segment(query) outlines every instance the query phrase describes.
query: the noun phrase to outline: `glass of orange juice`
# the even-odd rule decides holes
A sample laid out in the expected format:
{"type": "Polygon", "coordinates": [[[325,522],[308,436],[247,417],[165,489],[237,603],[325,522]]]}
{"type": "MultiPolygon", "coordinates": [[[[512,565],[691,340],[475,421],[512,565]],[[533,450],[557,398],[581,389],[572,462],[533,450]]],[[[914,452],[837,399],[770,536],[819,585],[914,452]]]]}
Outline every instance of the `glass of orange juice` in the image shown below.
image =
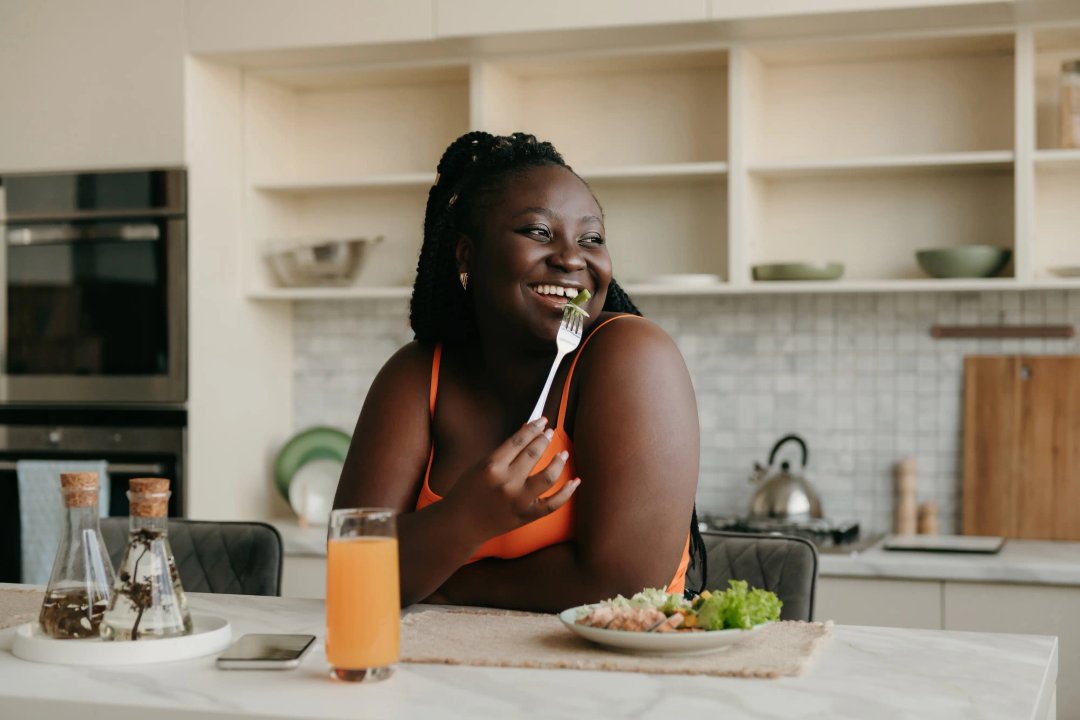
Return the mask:
{"type": "Polygon", "coordinates": [[[326,635],[326,652],[332,677],[352,682],[382,680],[390,676],[399,657],[400,633],[400,604],[398,550],[394,511],[383,508],[334,509],[330,516],[327,552],[326,635]]]}

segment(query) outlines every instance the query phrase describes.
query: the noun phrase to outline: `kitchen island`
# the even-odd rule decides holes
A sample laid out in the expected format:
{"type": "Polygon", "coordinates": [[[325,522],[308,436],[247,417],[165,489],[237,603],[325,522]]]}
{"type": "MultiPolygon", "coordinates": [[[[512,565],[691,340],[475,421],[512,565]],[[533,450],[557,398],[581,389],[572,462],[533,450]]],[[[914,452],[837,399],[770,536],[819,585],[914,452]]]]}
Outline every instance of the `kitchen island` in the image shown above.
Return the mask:
{"type": "Polygon", "coordinates": [[[229,718],[233,717],[378,718],[492,718],[709,717],[721,712],[727,717],[914,718],[926,719],[968,717],[1041,720],[1054,717],[1057,670],[1057,641],[1054,637],[839,626],[807,676],[774,680],[671,676],[565,670],[542,670],[403,664],[391,680],[371,685],[348,685],[329,680],[322,643],[324,604],[319,600],[192,594],[190,600],[193,611],[227,617],[235,637],[248,632],[295,632],[316,634],[321,642],[294,671],[218,671],[211,657],[164,664],[107,668],[85,668],[28,663],[9,654],[12,629],[0,631],[0,716],[6,718],[64,719],[81,714],[114,718],[229,718]]]}

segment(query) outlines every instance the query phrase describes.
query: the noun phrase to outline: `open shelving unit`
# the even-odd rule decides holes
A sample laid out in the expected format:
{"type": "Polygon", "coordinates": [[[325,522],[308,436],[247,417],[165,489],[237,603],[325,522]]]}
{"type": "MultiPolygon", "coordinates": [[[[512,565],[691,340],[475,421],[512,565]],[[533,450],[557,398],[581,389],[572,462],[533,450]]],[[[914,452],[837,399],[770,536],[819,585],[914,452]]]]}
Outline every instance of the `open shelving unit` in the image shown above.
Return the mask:
{"type": "Polygon", "coordinates": [[[244,70],[246,296],[256,299],[406,298],[415,268],[425,204],[437,160],[450,140],[474,127],[501,134],[524,129],[552,142],[590,185],[604,208],[616,278],[633,293],[671,295],[743,293],[962,291],[1080,287],[1080,279],[1053,272],[1080,266],[1080,151],[1057,148],[1057,75],[1062,59],[1080,57],[1080,27],[1061,24],[885,35],[676,45],[522,55],[465,50],[463,55],[431,61],[244,70]],[[356,283],[350,287],[279,288],[262,255],[268,242],[293,237],[351,237],[382,235],[385,241],[369,250],[356,283]],[[915,262],[915,250],[978,243],[1011,249],[1015,260],[996,278],[947,281],[927,278],[915,262]],[[832,282],[754,282],[753,264],[790,261],[843,261],[845,276],[832,282]],[[671,284],[658,277],[715,275],[718,282],[671,284]]]}

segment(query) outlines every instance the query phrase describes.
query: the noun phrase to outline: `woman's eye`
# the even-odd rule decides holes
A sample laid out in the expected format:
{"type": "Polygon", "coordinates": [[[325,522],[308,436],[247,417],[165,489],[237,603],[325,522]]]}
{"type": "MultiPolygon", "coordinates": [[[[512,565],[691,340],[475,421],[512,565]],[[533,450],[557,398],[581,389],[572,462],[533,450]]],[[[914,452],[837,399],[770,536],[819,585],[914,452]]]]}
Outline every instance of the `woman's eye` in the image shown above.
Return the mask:
{"type": "Polygon", "coordinates": [[[582,244],[597,245],[601,245],[605,243],[605,239],[599,235],[588,235],[582,237],[580,241],[582,244]]]}
{"type": "Polygon", "coordinates": [[[545,238],[550,238],[550,231],[546,227],[540,226],[525,228],[525,232],[529,234],[545,238]]]}

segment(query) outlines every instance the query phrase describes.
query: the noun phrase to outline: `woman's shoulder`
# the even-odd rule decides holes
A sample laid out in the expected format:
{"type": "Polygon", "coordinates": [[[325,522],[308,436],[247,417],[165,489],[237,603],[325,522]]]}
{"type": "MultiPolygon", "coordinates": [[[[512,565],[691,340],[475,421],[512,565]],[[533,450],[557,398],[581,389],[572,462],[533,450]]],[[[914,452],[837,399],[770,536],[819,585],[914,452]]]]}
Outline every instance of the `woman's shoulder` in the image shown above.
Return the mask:
{"type": "Polygon", "coordinates": [[[415,387],[419,381],[425,381],[430,378],[435,348],[430,345],[414,341],[403,346],[386,361],[380,371],[376,382],[380,384],[388,384],[394,386],[402,386],[415,387]]]}
{"type": "Polygon", "coordinates": [[[685,367],[680,351],[670,336],[657,324],[642,316],[613,313],[605,313],[598,318],[597,325],[592,331],[579,359],[582,370],[597,368],[602,372],[631,373],[661,369],[665,366],[676,364],[680,367],[685,367]]]}
{"type": "Polygon", "coordinates": [[[588,347],[593,347],[597,351],[622,351],[645,350],[654,348],[658,350],[673,350],[677,352],[677,348],[670,336],[657,324],[645,317],[630,314],[605,312],[598,319],[588,338],[588,347]]]}

